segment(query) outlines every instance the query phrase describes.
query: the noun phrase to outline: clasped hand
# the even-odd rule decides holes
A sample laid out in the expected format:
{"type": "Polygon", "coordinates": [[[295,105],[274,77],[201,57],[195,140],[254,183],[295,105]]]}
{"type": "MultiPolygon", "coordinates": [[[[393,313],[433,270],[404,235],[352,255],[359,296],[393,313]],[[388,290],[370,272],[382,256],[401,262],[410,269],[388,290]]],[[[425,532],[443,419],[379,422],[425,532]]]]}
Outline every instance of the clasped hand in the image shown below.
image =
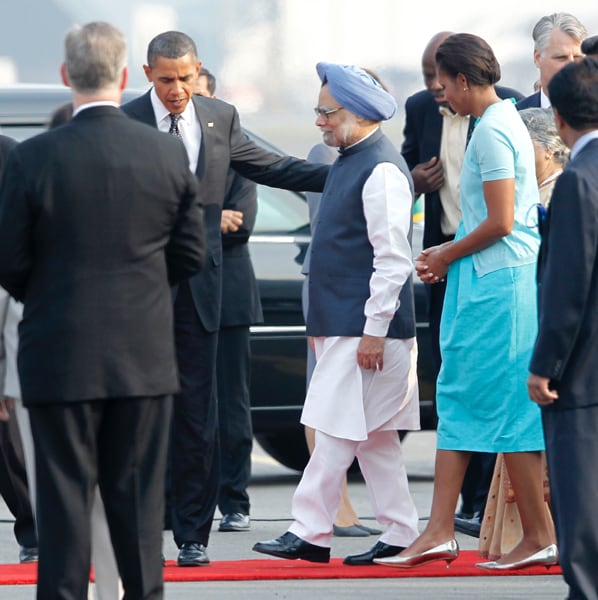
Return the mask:
{"type": "Polygon", "coordinates": [[[422,282],[431,284],[443,281],[448,271],[449,263],[444,257],[444,250],[453,242],[447,242],[437,246],[433,246],[422,251],[415,261],[415,267],[416,273],[422,282]]]}

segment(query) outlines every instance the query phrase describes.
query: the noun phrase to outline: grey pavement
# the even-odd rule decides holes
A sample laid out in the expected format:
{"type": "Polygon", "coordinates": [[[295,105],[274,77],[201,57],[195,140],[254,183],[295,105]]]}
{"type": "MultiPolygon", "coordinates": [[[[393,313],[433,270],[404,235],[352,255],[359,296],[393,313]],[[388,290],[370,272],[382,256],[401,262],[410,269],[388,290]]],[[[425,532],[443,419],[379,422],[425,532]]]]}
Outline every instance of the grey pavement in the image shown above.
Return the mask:
{"type": "MultiPolygon", "coordinates": [[[[391,598],[427,600],[441,600],[464,599],[505,600],[521,598],[543,600],[561,600],[567,596],[567,588],[560,576],[470,577],[327,580],[167,583],[165,596],[168,600],[261,599],[318,600],[322,599],[363,598],[366,594],[377,600],[391,598]]],[[[285,532],[291,521],[290,512],[291,498],[299,477],[298,473],[285,468],[266,455],[256,444],[253,456],[253,474],[250,492],[252,507],[252,531],[240,533],[222,533],[217,531],[219,514],[215,521],[208,551],[211,561],[265,558],[250,550],[255,541],[271,539],[285,532]]],[[[435,436],[433,432],[410,433],[402,444],[412,493],[421,518],[429,514],[433,482],[433,471],[435,436]]],[[[12,517],[0,500],[0,563],[16,562],[18,550],[12,531],[12,517]]],[[[365,487],[361,478],[355,477],[349,482],[349,493],[357,512],[366,524],[375,525],[365,487]]],[[[368,549],[377,539],[370,538],[333,538],[332,557],[341,557],[368,549]]],[[[32,600],[35,596],[35,586],[0,586],[0,600],[32,600]]],[[[167,559],[176,560],[177,551],[170,532],[164,532],[164,553],[167,559]]],[[[476,549],[478,539],[456,534],[462,549],[476,549]]]]}

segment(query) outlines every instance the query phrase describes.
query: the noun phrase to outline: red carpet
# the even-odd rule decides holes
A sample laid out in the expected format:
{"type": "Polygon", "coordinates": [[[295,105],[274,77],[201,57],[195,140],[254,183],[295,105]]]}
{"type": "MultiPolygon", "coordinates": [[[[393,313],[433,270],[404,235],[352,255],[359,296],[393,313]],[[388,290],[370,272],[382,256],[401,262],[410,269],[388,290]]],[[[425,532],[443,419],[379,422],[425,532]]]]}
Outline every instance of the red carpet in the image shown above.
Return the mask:
{"type": "MultiPolygon", "coordinates": [[[[361,567],[350,567],[342,564],[342,559],[336,558],[327,564],[322,564],[274,559],[227,561],[216,561],[207,567],[180,568],[175,566],[175,561],[168,561],[164,571],[164,579],[168,582],[201,581],[268,580],[303,579],[396,578],[401,577],[448,577],[520,575],[552,575],[561,574],[561,568],[555,565],[548,570],[544,567],[538,567],[517,571],[508,571],[493,573],[475,567],[475,563],[481,561],[476,552],[472,550],[461,552],[458,559],[447,569],[444,562],[433,563],[413,569],[402,569],[378,565],[361,567]]],[[[0,585],[31,584],[36,583],[37,566],[33,564],[0,564],[0,585]]]]}

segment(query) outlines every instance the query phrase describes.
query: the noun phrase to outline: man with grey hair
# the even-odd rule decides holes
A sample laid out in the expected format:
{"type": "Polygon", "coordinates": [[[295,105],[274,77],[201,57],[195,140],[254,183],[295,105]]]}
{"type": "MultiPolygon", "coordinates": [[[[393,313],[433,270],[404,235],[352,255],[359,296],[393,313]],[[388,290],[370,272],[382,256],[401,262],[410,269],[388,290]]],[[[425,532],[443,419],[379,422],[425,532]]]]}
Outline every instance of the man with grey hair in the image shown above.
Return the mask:
{"type": "Polygon", "coordinates": [[[582,41],[587,37],[587,31],[584,25],[573,15],[565,12],[559,12],[544,16],[535,25],[532,32],[532,36],[534,43],[534,63],[539,70],[540,78],[540,89],[517,103],[518,110],[533,107],[539,107],[546,108],[551,106],[548,94],[548,85],[552,76],[569,63],[581,59],[583,55],[581,48],[582,41]]]}
{"type": "Polygon", "coordinates": [[[405,160],[380,129],[380,122],[391,118],[397,109],[394,98],[364,70],[349,65],[318,63],[316,68],[321,81],[316,123],[327,145],[339,148],[340,155],[332,166],[319,206],[318,221],[311,247],[307,332],[317,359],[300,421],[316,431],[314,449],[292,500],[293,522],[286,533],[275,539],[254,544],[254,551],[286,559],[301,559],[313,562],[329,562],[331,536],[347,469],[357,456],[377,520],[388,528],[366,553],[345,557],[348,565],[372,564],[375,559],[397,555],[417,537],[417,512],[410,494],[397,431],[420,429],[416,367],[417,357],[413,295],[411,245],[413,194],[413,183],[405,160]]]}
{"type": "Polygon", "coordinates": [[[149,43],[144,73],[153,87],[145,95],[124,105],[123,110],[131,117],[182,139],[187,151],[186,166],[197,176],[201,196],[204,200],[208,256],[205,270],[175,289],[175,337],[182,390],[175,400],[170,454],[172,529],[179,552],[177,560],[179,566],[209,565],[207,547],[219,491],[218,426],[216,388],[217,341],[221,315],[222,269],[221,214],[229,168],[258,183],[300,191],[322,191],[329,167],[266,151],[255,144],[242,130],[236,108],[221,100],[194,95],[194,86],[202,66],[193,39],[180,31],[167,31],[153,38],[149,43]]]}
{"type": "Polygon", "coordinates": [[[96,483],[100,488],[126,598],[162,599],[163,593],[161,542],[164,479],[172,394],[178,390],[170,286],[200,270],[204,256],[202,217],[195,181],[184,164],[185,152],[180,141],[129,120],[118,108],[127,79],[125,38],[109,23],[93,22],[70,30],[65,39],[65,61],[61,68],[63,82],[71,87],[74,112],[72,121],[23,142],[10,153],[0,191],[0,283],[15,299],[25,303],[19,334],[18,366],[23,402],[29,411],[35,446],[39,544],[38,599],[81,599],[87,596],[90,567],[90,517],[96,483]]]}

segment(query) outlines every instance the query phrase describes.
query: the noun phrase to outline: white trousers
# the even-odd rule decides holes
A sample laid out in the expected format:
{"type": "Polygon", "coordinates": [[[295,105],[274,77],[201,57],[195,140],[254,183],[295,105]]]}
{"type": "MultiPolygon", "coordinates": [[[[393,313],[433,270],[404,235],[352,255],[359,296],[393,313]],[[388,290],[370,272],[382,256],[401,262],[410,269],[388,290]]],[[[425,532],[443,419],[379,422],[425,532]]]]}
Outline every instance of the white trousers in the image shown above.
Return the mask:
{"type": "Polygon", "coordinates": [[[293,497],[292,512],[294,521],[288,530],[304,540],[321,547],[330,547],[334,521],[341,497],[344,477],[354,458],[357,457],[365,481],[375,517],[379,523],[388,527],[379,540],[394,546],[409,546],[418,536],[418,515],[408,487],[407,475],[402,458],[399,437],[395,430],[377,430],[369,433],[367,441],[355,441],[334,437],[316,430],[315,448],[293,497]]]}

